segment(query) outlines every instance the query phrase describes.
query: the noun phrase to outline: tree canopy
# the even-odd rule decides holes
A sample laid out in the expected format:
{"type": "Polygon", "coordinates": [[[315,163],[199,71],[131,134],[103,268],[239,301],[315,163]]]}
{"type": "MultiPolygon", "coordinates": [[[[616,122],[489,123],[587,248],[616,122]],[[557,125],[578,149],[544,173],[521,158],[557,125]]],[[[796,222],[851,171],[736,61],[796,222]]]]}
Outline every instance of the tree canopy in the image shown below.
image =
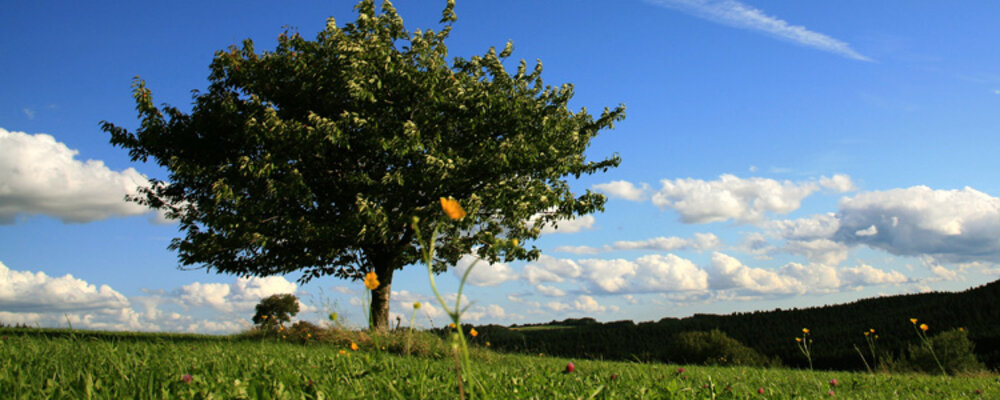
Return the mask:
{"type": "Polygon", "coordinates": [[[587,189],[582,195],[572,192],[566,178],[603,171],[619,165],[617,154],[592,162],[584,154],[593,137],[624,117],[624,107],[605,108],[599,117],[569,108],[573,85],[545,86],[540,61],[531,70],[523,60],[512,74],[505,66],[513,46],[511,42],[499,53],[492,47],[484,55],[447,61],[446,40],[456,19],[453,0],[442,11],[441,30],[408,31],[391,3],[365,0],[356,5],[357,20],[340,28],[332,17],[313,41],[289,30],[279,35],[277,49],[257,53],[251,40],[216,53],[211,63],[208,92],[195,92],[190,114],[168,105],[157,107],[145,82],[137,77],[132,88],[141,124],[133,133],[104,120],[111,143],[128,150],[133,161],[154,161],[170,172],[167,181],[153,179],[132,200],[166,212],[167,216],[179,220],[183,237],[175,238],[169,247],[178,252],[181,264],[229,274],[260,276],[301,272],[301,282],[327,275],[357,280],[374,271],[382,284],[372,291],[372,319],[377,327],[386,328],[392,272],[420,260],[411,220],[418,216],[418,228],[438,227],[435,270],[441,272],[470,252],[490,262],[537,258],[539,250],[524,243],[539,236],[545,226],[603,209],[606,198],[587,189]],[[457,199],[469,215],[453,222],[437,206],[441,196],[457,199]]]}

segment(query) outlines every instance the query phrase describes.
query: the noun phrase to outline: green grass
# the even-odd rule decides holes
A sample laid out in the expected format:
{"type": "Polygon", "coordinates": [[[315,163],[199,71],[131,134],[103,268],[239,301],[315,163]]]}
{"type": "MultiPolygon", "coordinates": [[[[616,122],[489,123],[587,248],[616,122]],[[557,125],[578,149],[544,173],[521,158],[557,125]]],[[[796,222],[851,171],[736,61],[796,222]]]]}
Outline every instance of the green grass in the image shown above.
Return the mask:
{"type": "MultiPolygon", "coordinates": [[[[353,352],[342,345],[220,339],[211,337],[156,335],[106,335],[82,333],[43,336],[25,331],[0,330],[0,381],[0,398],[174,398],[351,399],[448,399],[458,398],[452,357],[402,356],[370,346],[353,352]]],[[[709,399],[806,399],[829,398],[828,390],[833,390],[836,398],[861,399],[905,399],[1000,398],[1000,384],[996,375],[950,377],[775,369],[687,366],[652,364],[574,360],[575,372],[563,374],[567,359],[534,356],[498,354],[478,349],[471,355],[481,391],[496,399],[709,399]],[[831,386],[830,379],[838,380],[838,386],[831,386]]]]}

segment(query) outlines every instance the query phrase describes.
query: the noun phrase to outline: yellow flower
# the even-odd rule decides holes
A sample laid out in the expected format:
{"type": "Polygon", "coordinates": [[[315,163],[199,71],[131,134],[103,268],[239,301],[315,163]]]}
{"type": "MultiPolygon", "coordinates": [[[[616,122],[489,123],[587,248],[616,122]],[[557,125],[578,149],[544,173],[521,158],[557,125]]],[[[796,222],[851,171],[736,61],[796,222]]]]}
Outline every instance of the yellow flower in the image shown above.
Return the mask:
{"type": "Polygon", "coordinates": [[[864,336],[869,336],[870,334],[870,332],[864,332],[864,336]]]}
{"type": "Polygon", "coordinates": [[[346,351],[342,349],[340,351],[339,349],[339,354],[341,355],[345,355],[346,353],[346,351]]]}
{"type": "Polygon", "coordinates": [[[803,328],[802,331],[804,334],[809,334],[809,332],[810,332],[808,328],[803,328]]]}
{"type": "Polygon", "coordinates": [[[795,338],[796,342],[797,342],[801,343],[802,341],[802,339],[797,337],[795,338]]]}
{"type": "Polygon", "coordinates": [[[282,335],[282,339],[285,339],[286,337],[286,335],[282,335]]]}
{"type": "Polygon", "coordinates": [[[328,316],[328,318],[332,321],[337,321],[338,317],[338,313],[334,312],[331,312],[328,316]]]}
{"type": "Polygon", "coordinates": [[[357,344],[353,342],[351,342],[350,346],[351,350],[357,351],[359,348],[357,344]]]}
{"type": "Polygon", "coordinates": [[[448,327],[449,326],[452,329],[456,329],[456,325],[453,323],[449,323],[448,327]]]}
{"type": "Polygon", "coordinates": [[[491,345],[489,341],[488,341],[485,343],[486,347],[490,347],[491,345]]]}
{"type": "Polygon", "coordinates": [[[473,327],[470,332],[470,334],[473,338],[474,337],[478,336],[478,333],[473,327]]]}
{"type": "Polygon", "coordinates": [[[912,318],[911,317],[910,322],[915,325],[917,323],[918,319],[916,318],[912,318]]]}
{"type": "Polygon", "coordinates": [[[309,339],[307,338],[311,338],[312,334],[311,336],[311,333],[307,333],[307,334],[306,338],[309,339]]]}
{"type": "Polygon", "coordinates": [[[450,219],[457,220],[464,218],[466,216],[466,212],[464,210],[460,205],[457,200],[451,198],[447,198],[441,197],[440,200],[441,206],[450,219]]]}
{"type": "Polygon", "coordinates": [[[413,308],[416,310],[421,308],[421,303],[419,302],[414,302],[413,304],[413,308]]]}
{"type": "Polygon", "coordinates": [[[873,329],[868,330],[871,332],[869,333],[875,333],[875,330],[873,329]]]}
{"type": "Polygon", "coordinates": [[[370,290],[374,290],[378,288],[380,283],[379,283],[377,275],[374,271],[369,271],[366,275],[364,279],[364,286],[370,290]]]}
{"type": "Polygon", "coordinates": [[[263,315],[261,318],[265,320],[269,317],[267,315],[263,315]]]}
{"type": "Polygon", "coordinates": [[[927,324],[922,324],[918,327],[923,331],[926,332],[929,328],[927,324]]]}

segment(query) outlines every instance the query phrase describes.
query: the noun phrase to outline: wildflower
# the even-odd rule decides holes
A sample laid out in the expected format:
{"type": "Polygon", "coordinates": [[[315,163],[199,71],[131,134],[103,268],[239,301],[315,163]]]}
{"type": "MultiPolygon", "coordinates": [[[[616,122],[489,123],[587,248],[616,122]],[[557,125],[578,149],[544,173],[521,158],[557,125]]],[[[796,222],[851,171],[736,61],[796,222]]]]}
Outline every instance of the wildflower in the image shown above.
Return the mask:
{"type": "Polygon", "coordinates": [[[919,327],[921,330],[925,332],[928,331],[929,328],[927,324],[921,324],[919,327]]]}
{"type": "Polygon", "coordinates": [[[676,372],[677,374],[681,374],[685,372],[685,369],[681,367],[682,368],[677,368],[676,372]]]}
{"type": "Polygon", "coordinates": [[[464,218],[466,216],[466,212],[464,210],[460,205],[457,200],[451,198],[447,198],[441,197],[440,200],[441,206],[450,219],[457,220],[464,218]]]}
{"type": "Polygon", "coordinates": [[[759,393],[757,394],[764,394],[765,392],[764,388],[760,387],[762,388],[758,388],[757,392],[759,393]]]}
{"type": "Polygon", "coordinates": [[[419,302],[414,302],[413,305],[413,309],[416,310],[421,308],[421,303],[419,302]]]}
{"type": "Polygon", "coordinates": [[[492,344],[488,341],[485,343],[486,347],[490,347],[491,345],[492,344]]]}
{"type": "Polygon", "coordinates": [[[454,329],[456,329],[456,325],[453,323],[449,323],[449,328],[454,329]]]}
{"type": "Polygon", "coordinates": [[[346,353],[346,351],[342,349],[340,351],[339,349],[339,354],[341,355],[345,355],[346,353]]]}
{"type": "Polygon", "coordinates": [[[370,271],[365,275],[364,282],[364,286],[370,290],[374,290],[379,287],[379,283],[377,275],[374,271],[370,271]]]}
{"type": "Polygon", "coordinates": [[[833,386],[837,386],[838,384],[838,383],[837,379],[831,379],[829,382],[830,385],[833,386]]]}
{"type": "Polygon", "coordinates": [[[193,379],[192,375],[188,374],[186,374],[182,376],[181,380],[185,383],[190,383],[194,380],[193,379]]]}
{"type": "Polygon", "coordinates": [[[306,337],[307,339],[312,337],[311,333],[307,333],[306,337]]]}
{"type": "Polygon", "coordinates": [[[870,331],[869,329],[870,333],[875,333],[875,329],[870,329],[870,331]]]}
{"type": "Polygon", "coordinates": [[[264,320],[265,320],[269,317],[267,315],[263,315],[261,318],[264,320]]]}
{"type": "Polygon", "coordinates": [[[381,350],[385,351],[383,350],[386,350],[385,346],[383,346],[382,345],[381,350]]]}
{"type": "Polygon", "coordinates": [[[359,348],[357,344],[353,342],[351,342],[350,346],[351,350],[357,351],[359,348]]]}
{"type": "Polygon", "coordinates": [[[334,312],[331,312],[328,316],[329,320],[332,321],[337,321],[338,317],[339,317],[338,313],[334,312]]]}
{"type": "Polygon", "coordinates": [[[834,396],[835,394],[836,393],[832,390],[829,390],[828,393],[829,396],[834,396]]]}
{"type": "Polygon", "coordinates": [[[312,386],[314,382],[313,381],[312,379],[309,379],[307,383],[307,386],[312,386]]]}
{"type": "Polygon", "coordinates": [[[286,335],[282,335],[282,339],[286,339],[286,335]]]}
{"type": "Polygon", "coordinates": [[[477,337],[478,335],[478,333],[473,327],[470,331],[470,335],[473,337],[477,337]]]}
{"type": "Polygon", "coordinates": [[[566,367],[564,371],[564,373],[570,373],[574,372],[575,369],[575,365],[571,362],[569,362],[566,367]]]}
{"type": "Polygon", "coordinates": [[[917,323],[918,319],[916,318],[910,318],[910,322],[915,325],[917,323]]]}
{"type": "Polygon", "coordinates": [[[869,336],[870,334],[870,332],[864,332],[864,336],[869,336]]]}
{"type": "Polygon", "coordinates": [[[615,380],[619,377],[615,374],[611,374],[610,378],[611,380],[615,380]]]}
{"type": "Polygon", "coordinates": [[[801,343],[802,341],[802,339],[797,337],[795,338],[796,342],[797,342],[801,343]]]}
{"type": "Polygon", "coordinates": [[[808,328],[803,328],[802,331],[805,334],[809,334],[810,332],[808,328]]]}

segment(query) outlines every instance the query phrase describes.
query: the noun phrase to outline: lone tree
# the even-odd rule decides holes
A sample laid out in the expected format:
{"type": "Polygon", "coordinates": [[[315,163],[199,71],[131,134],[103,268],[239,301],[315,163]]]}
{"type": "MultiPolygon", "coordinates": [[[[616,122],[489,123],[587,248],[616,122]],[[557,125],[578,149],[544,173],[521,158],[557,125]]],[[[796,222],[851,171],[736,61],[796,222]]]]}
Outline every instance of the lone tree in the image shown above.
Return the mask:
{"type": "Polygon", "coordinates": [[[296,315],[300,309],[296,296],[289,294],[275,294],[263,299],[256,306],[256,312],[252,319],[253,322],[260,327],[270,331],[276,330],[279,325],[289,322],[291,317],[296,315]]]}
{"type": "Polygon", "coordinates": [[[603,209],[606,198],[590,191],[574,194],[565,179],[606,170],[620,164],[617,154],[596,162],[583,155],[593,137],[624,117],[624,106],[604,110],[598,119],[583,110],[573,113],[568,107],[574,88],[568,84],[555,88],[542,84],[540,61],[530,72],[523,60],[515,73],[509,74],[503,63],[512,52],[511,42],[499,54],[492,47],[482,56],[448,62],[445,41],[456,19],[453,0],[443,9],[440,31],[407,31],[391,3],[385,0],[377,10],[373,0],[363,0],[356,6],[357,20],[340,28],[331,17],[313,42],[287,30],[279,36],[276,50],[257,53],[251,40],[214,54],[207,93],[195,92],[190,114],[168,105],[157,108],[144,82],[137,77],[132,88],[141,124],[134,133],[103,120],[102,125],[112,144],[129,150],[132,161],[154,160],[170,172],[167,181],[153,180],[130,200],[164,211],[168,217],[179,220],[184,237],[174,238],[169,248],[178,251],[181,264],[241,276],[264,276],[301,271],[301,283],[326,275],[357,280],[374,271],[381,285],[372,290],[371,319],[375,328],[386,329],[393,272],[420,260],[411,220],[418,216],[418,228],[427,233],[437,224],[435,271],[440,273],[470,252],[489,262],[537,258],[539,249],[525,247],[526,240],[537,238],[544,227],[603,209]],[[449,220],[438,207],[441,196],[455,198],[469,214],[460,220],[449,220]]]}

